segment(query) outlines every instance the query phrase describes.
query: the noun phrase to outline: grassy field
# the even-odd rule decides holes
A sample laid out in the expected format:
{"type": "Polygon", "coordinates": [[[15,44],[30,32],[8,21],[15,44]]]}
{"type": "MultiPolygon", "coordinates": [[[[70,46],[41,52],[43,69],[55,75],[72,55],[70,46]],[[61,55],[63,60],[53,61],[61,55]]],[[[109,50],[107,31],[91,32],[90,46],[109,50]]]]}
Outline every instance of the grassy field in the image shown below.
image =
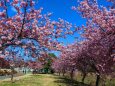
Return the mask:
{"type": "MultiPolygon", "coordinates": [[[[103,81],[104,77],[103,76],[103,80],[101,77],[100,84],[99,86],[104,86],[103,84],[105,84],[105,86],[110,86],[115,86],[115,78],[112,78],[111,80],[107,78],[106,77],[105,81],[103,81]]],[[[84,81],[84,83],[90,84],[91,86],[95,86],[96,78],[94,75],[90,75],[86,76],[86,77],[84,81]]],[[[80,76],[79,74],[77,78],[76,76],[76,80],[80,82],[82,78],[81,74],[80,76]]]]}
{"type": "MultiPolygon", "coordinates": [[[[89,82],[87,81],[93,80],[91,77],[87,78],[85,82],[86,83],[88,83],[86,84],[84,84],[80,82],[80,76],[77,80],[79,81],[72,81],[69,79],[55,75],[47,74],[38,74],[36,75],[29,74],[15,78],[15,82],[13,83],[11,83],[10,79],[6,79],[2,81],[0,81],[0,86],[85,86],[89,86],[88,84],[89,84],[89,82]]],[[[113,84],[109,85],[111,84],[109,83],[105,85],[107,86],[115,86],[115,84],[113,84]]],[[[91,86],[95,86],[94,85],[90,85],[91,86]]]]}
{"type": "Polygon", "coordinates": [[[18,79],[19,78],[15,78],[16,81],[13,83],[12,84],[8,78],[8,80],[4,80],[0,82],[0,86],[89,86],[84,84],[83,84],[79,82],[69,81],[71,80],[67,79],[54,75],[46,74],[30,75],[32,74],[28,75],[22,77],[18,79]]]}

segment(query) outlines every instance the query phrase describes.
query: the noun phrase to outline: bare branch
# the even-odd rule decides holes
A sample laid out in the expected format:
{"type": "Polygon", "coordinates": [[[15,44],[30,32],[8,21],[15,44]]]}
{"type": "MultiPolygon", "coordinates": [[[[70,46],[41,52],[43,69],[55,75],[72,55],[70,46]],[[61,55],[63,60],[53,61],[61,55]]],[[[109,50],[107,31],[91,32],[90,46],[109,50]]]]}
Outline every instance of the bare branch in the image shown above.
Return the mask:
{"type": "Polygon", "coordinates": [[[9,18],[8,14],[7,5],[7,1],[5,0],[5,3],[4,1],[6,8],[6,18],[8,19],[9,18]]]}

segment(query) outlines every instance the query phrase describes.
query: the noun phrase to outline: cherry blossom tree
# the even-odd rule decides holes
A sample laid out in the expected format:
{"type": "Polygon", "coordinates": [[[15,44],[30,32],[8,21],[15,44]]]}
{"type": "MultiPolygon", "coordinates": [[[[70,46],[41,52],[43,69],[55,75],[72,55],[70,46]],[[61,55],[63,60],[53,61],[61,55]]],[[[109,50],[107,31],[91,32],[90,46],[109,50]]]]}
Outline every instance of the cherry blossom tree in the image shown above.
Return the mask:
{"type": "Polygon", "coordinates": [[[73,74],[76,68],[76,62],[77,64],[76,59],[77,61],[76,56],[76,52],[77,52],[75,47],[78,47],[73,45],[69,45],[64,47],[63,48],[61,52],[60,58],[58,59],[54,62],[52,67],[55,69],[53,70],[55,70],[63,74],[63,75],[67,72],[71,73],[70,74],[71,79],[73,79],[73,74]]]}
{"type": "Polygon", "coordinates": [[[43,8],[37,9],[34,8],[34,7],[36,3],[34,0],[21,0],[23,1],[17,0],[1,0],[0,3],[0,7],[2,11],[0,13],[0,51],[3,51],[0,53],[4,53],[5,49],[10,46],[19,46],[23,48],[28,48],[28,47],[35,53],[31,54],[34,56],[32,57],[36,57],[36,55],[35,51],[37,51],[35,44],[32,43],[32,39],[33,40],[39,43],[38,44],[39,48],[42,48],[47,50],[49,49],[58,50],[63,46],[56,40],[59,38],[65,37],[66,34],[73,34],[73,32],[69,29],[71,28],[71,24],[61,19],[58,20],[60,21],[51,21],[49,17],[51,16],[51,13],[45,14],[43,14],[41,13],[43,8]],[[9,15],[9,8],[11,7],[15,9],[17,13],[14,15],[9,15]],[[23,41],[26,40],[26,42],[23,41]]]}
{"type": "Polygon", "coordinates": [[[3,58],[0,58],[0,68],[10,68],[10,65],[8,61],[3,58]]]}
{"type": "Polygon", "coordinates": [[[33,74],[37,73],[37,71],[43,68],[43,67],[42,63],[34,61],[30,61],[29,63],[28,61],[28,67],[33,69],[33,74]],[[34,73],[34,71],[35,71],[35,72],[34,73]]]}
{"type": "Polygon", "coordinates": [[[61,70],[62,68],[60,67],[62,67],[60,63],[60,59],[57,59],[53,62],[52,67],[57,74],[58,72],[60,76],[61,70]]]}
{"type": "MultiPolygon", "coordinates": [[[[42,7],[38,9],[35,8],[36,2],[36,0],[0,0],[0,10],[1,8],[0,17],[0,54],[2,58],[4,58],[9,55],[11,55],[8,51],[7,53],[7,48],[11,47],[16,48],[18,47],[23,48],[26,56],[27,54],[31,57],[38,58],[41,56],[41,51],[46,51],[44,52],[51,50],[59,50],[61,49],[63,45],[57,40],[60,38],[64,38],[69,34],[73,34],[73,30],[72,32],[71,29],[72,25],[66,21],[63,21],[65,20],[59,18],[58,21],[54,21],[50,19],[51,13],[43,14],[42,12],[43,8],[42,7]],[[15,9],[16,13],[14,15],[10,15],[9,12],[10,12],[10,8],[11,8],[15,9]]],[[[17,56],[16,52],[13,57],[17,57],[16,54],[17,56]]]]}
{"type": "MultiPolygon", "coordinates": [[[[80,29],[82,33],[81,35],[85,39],[79,43],[74,43],[74,46],[72,50],[69,46],[67,50],[68,50],[72,51],[69,53],[68,51],[66,54],[62,52],[62,56],[60,57],[64,57],[64,61],[67,62],[66,58],[67,60],[69,57],[69,61],[76,64],[77,69],[82,71],[85,75],[84,75],[85,77],[86,73],[91,72],[91,70],[95,73],[97,77],[96,82],[96,86],[98,86],[99,85],[100,77],[102,77],[103,73],[105,75],[112,74],[115,61],[114,59],[115,41],[115,6],[114,7],[115,3],[114,0],[107,0],[111,3],[109,7],[105,6],[100,7],[98,4],[97,0],[81,0],[80,3],[79,7],[73,7],[73,9],[81,12],[82,17],[86,19],[87,20],[86,25],[85,25],[78,29],[80,29]],[[77,48],[76,44],[79,46],[77,48]],[[72,60],[70,60],[74,58],[76,59],[72,60]],[[77,62],[74,62],[75,61],[77,62]]],[[[68,68],[69,68],[69,66],[65,66],[68,68]]],[[[61,60],[57,60],[60,61],[61,63],[61,60]]],[[[64,51],[66,51],[65,48],[64,51]]],[[[56,64],[57,66],[57,61],[56,64]]],[[[57,68],[58,70],[58,67],[57,68]]],[[[84,82],[84,79],[83,80],[84,82]]]]}
{"type": "MultiPolygon", "coordinates": [[[[114,56],[113,58],[112,54],[114,50],[115,44],[115,12],[115,1],[113,0],[107,0],[112,3],[111,4],[108,9],[106,6],[99,7],[97,0],[84,0],[80,2],[80,7],[79,5],[78,9],[81,13],[84,19],[85,17],[87,20],[86,26],[84,26],[80,29],[84,31],[83,36],[84,36],[86,40],[84,48],[82,52],[85,52],[81,55],[85,56],[86,62],[87,63],[96,71],[97,78],[96,82],[96,86],[98,86],[101,74],[107,74],[112,72],[111,67],[115,66],[114,65],[114,56]]],[[[74,7],[72,8],[75,10],[78,8],[74,7]]]]}
{"type": "Polygon", "coordinates": [[[45,73],[53,73],[53,71],[51,67],[51,66],[53,62],[56,58],[55,54],[46,52],[43,53],[42,51],[42,54],[40,58],[37,58],[39,59],[37,60],[41,62],[43,66],[42,71],[45,73]]]}

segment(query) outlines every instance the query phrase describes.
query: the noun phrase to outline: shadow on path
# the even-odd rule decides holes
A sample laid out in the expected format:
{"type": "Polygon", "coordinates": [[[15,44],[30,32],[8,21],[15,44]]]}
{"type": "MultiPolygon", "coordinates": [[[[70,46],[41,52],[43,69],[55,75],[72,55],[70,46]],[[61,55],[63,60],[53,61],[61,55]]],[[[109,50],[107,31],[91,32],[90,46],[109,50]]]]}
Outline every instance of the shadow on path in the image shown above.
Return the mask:
{"type": "MultiPolygon", "coordinates": [[[[60,83],[66,84],[66,86],[90,86],[90,85],[82,83],[83,82],[80,82],[73,80],[62,77],[54,77],[55,79],[55,81],[54,82],[59,84],[60,83]]],[[[53,75],[55,76],[57,75],[53,75]]],[[[59,86],[61,86],[60,84],[59,86]]]]}

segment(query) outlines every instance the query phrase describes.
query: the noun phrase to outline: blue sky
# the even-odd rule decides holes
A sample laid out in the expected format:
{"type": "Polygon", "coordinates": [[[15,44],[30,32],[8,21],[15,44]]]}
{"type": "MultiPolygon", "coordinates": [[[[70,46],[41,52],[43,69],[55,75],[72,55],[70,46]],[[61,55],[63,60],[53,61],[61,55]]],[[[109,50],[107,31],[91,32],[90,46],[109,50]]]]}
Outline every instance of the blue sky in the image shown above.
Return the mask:
{"type": "MultiPolygon", "coordinates": [[[[76,0],[39,0],[38,5],[36,5],[36,8],[43,7],[43,13],[51,12],[52,13],[51,20],[58,20],[58,18],[61,18],[73,24],[74,26],[74,24],[78,26],[82,26],[80,25],[85,24],[85,19],[82,18],[79,14],[80,13],[77,13],[70,8],[75,5],[75,7],[78,3],[77,4],[76,0]]],[[[68,35],[66,39],[60,39],[60,41],[63,41],[65,45],[69,44],[74,42],[74,37],[70,35],[69,37],[68,35]]],[[[54,52],[53,50],[53,54],[54,53],[58,56],[59,56],[59,52],[54,52]]],[[[79,35],[77,34],[73,35],[79,37],[79,35]]]]}
{"type": "Polygon", "coordinates": [[[75,12],[70,8],[78,3],[76,3],[76,0],[75,0],[39,0],[38,5],[35,7],[43,7],[44,9],[45,14],[47,12],[52,12],[53,14],[51,18],[54,20],[58,20],[56,19],[61,18],[70,22],[74,24],[82,24],[83,20],[84,19],[81,19],[80,15],[75,12]],[[77,21],[78,20],[80,21],[77,21]]]}
{"type": "MultiPolygon", "coordinates": [[[[58,18],[61,18],[73,24],[74,26],[74,24],[78,26],[85,25],[86,20],[81,17],[80,13],[76,12],[71,9],[72,6],[78,6],[79,2],[78,4],[77,0],[38,0],[37,4],[35,6],[36,9],[40,9],[38,8],[43,7],[43,12],[41,13],[46,13],[50,12],[52,13],[51,20],[58,20],[58,18]]],[[[73,43],[74,41],[74,37],[70,36],[69,35],[65,41],[64,39],[61,39],[61,41],[63,40],[64,44],[66,45],[70,43],[73,43]]],[[[107,0],[98,0],[98,3],[101,5],[107,5],[109,4],[105,1],[107,0]]],[[[15,13],[15,9],[13,8],[11,8],[12,12],[10,11],[9,13],[10,15],[14,15],[15,13]]],[[[79,37],[81,37],[77,34],[73,35],[79,37]]]]}
{"type": "MultiPolygon", "coordinates": [[[[39,0],[38,5],[36,5],[36,8],[43,7],[43,13],[51,12],[52,13],[51,20],[58,20],[58,18],[61,18],[73,24],[73,25],[76,24],[78,26],[82,26],[80,25],[85,24],[85,19],[82,18],[79,14],[80,13],[77,13],[71,9],[71,7],[78,4],[76,0],[39,0]]],[[[66,36],[68,37],[65,39],[59,39],[64,42],[65,45],[69,44],[74,42],[74,37],[70,36],[66,36]]],[[[77,36],[80,37],[78,36],[80,35],[76,34],[73,36],[77,36]]]]}
{"type": "MultiPolygon", "coordinates": [[[[70,8],[73,6],[78,6],[79,2],[78,4],[77,0],[38,0],[38,2],[36,6],[34,7],[36,8],[43,7],[43,13],[45,13],[49,12],[53,13],[51,17],[52,20],[58,20],[56,19],[61,18],[73,24],[74,26],[74,24],[78,26],[85,25],[86,21],[86,20],[82,18],[79,12],[76,12],[70,8]]],[[[75,40],[73,36],[67,36],[67,39],[61,39],[61,41],[63,40],[64,44],[66,45],[74,42],[75,40]]],[[[111,3],[109,3],[105,0],[98,0],[98,2],[100,6],[103,5],[108,5],[111,3]]],[[[73,35],[79,37],[81,36],[78,34],[73,35]]]]}
{"type": "MultiPolygon", "coordinates": [[[[43,7],[43,11],[42,12],[43,14],[51,12],[52,13],[51,20],[58,20],[58,18],[61,18],[73,24],[74,26],[74,24],[78,26],[82,26],[80,25],[85,24],[85,19],[84,19],[79,15],[80,14],[76,12],[71,9],[72,6],[74,6],[78,5],[77,0],[38,0],[38,2],[35,6],[36,9],[40,9],[38,8],[43,7]]],[[[67,36],[67,38],[65,39],[59,39],[59,40],[64,42],[65,45],[69,44],[74,42],[74,37],[72,36],[67,36]]],[[[9,15],[11,16],[15,14],[16,12],[15,8],[12,7],[8,9],[11,11],[9,11],[9,15]]],[[[79,37],[79,35],[77,34],[73,35],[79,37]]]]}
{"type": "MultiPolygon", "coordinates": [[[[86,20],[81,17],[80,13],[78,13],[72,10],[71,8],[72,6],[76,6],[78,5],[77,0],[38,0],[38,2],[35,7],[36,9],[40,9],[38,8],[43,7],[43,13],[47,13],[49,12],[53,13],[51,17],[51,20],[58,20],[58,18],[61,18],[73,24],[73,25],[76,24],[77,26],[81,26],[81,25],[85,24],[86,20]]],[[[69,44],[74,42],[74,38],[72,36],[68,36],[66,40],[62,39],[59,39],[64,42],[65,45],[69,44]]],[[[109,4],[105,1],[107,0],[98,0],[99,4],[101,5],[105,4],[103,5],[107,5],[109,4]]],[[[15,14],[15,10],[12,8],[9,9],[12,10],[8,12],[10,13],[8,14],[13,15],[15,14]]],[[[81,37],[77,34],[73,35],[76,36],[81,37]]],[[[56,53],[57,55],[59,54],[57,53],[56,53]]]]}
{"type": "MultiPolygon", "coordinates": [[[[45,13],[50,12],[54,14],[51,16],[52,21],[53,20],[58,20],[56,19],[61,18],[65,20],[66,20],[74,25],[75,24],[78,26],[85,25],[86,21],[86,20],[82,18],[79,12],[76,12],[71,9],[72,6],[78,6],[79,2],[78,4],[77,0],[38,0],[38,5],[37,3],[36,8],[42,7],[44,8],[43,12],[45,13]]],[[[63,39],[61,39],[61,41],[64,40],[63,41],[65,44],[66,45],[74,42],[75,41],[74,37],[70,36],[68,36],[66,40],[63,39]]],[[[107,2],[107,0],[98,0],[98,2],[100,6],[105,5],[103,6],[107,5],[106,6],[110,4],[110,3],[107,2]]],[[[81,37],[77,34],[73,35],[79,37],[81,37]]],[[[56,55],[58,56],[59,53],[55,52],[56,55]]]]}

